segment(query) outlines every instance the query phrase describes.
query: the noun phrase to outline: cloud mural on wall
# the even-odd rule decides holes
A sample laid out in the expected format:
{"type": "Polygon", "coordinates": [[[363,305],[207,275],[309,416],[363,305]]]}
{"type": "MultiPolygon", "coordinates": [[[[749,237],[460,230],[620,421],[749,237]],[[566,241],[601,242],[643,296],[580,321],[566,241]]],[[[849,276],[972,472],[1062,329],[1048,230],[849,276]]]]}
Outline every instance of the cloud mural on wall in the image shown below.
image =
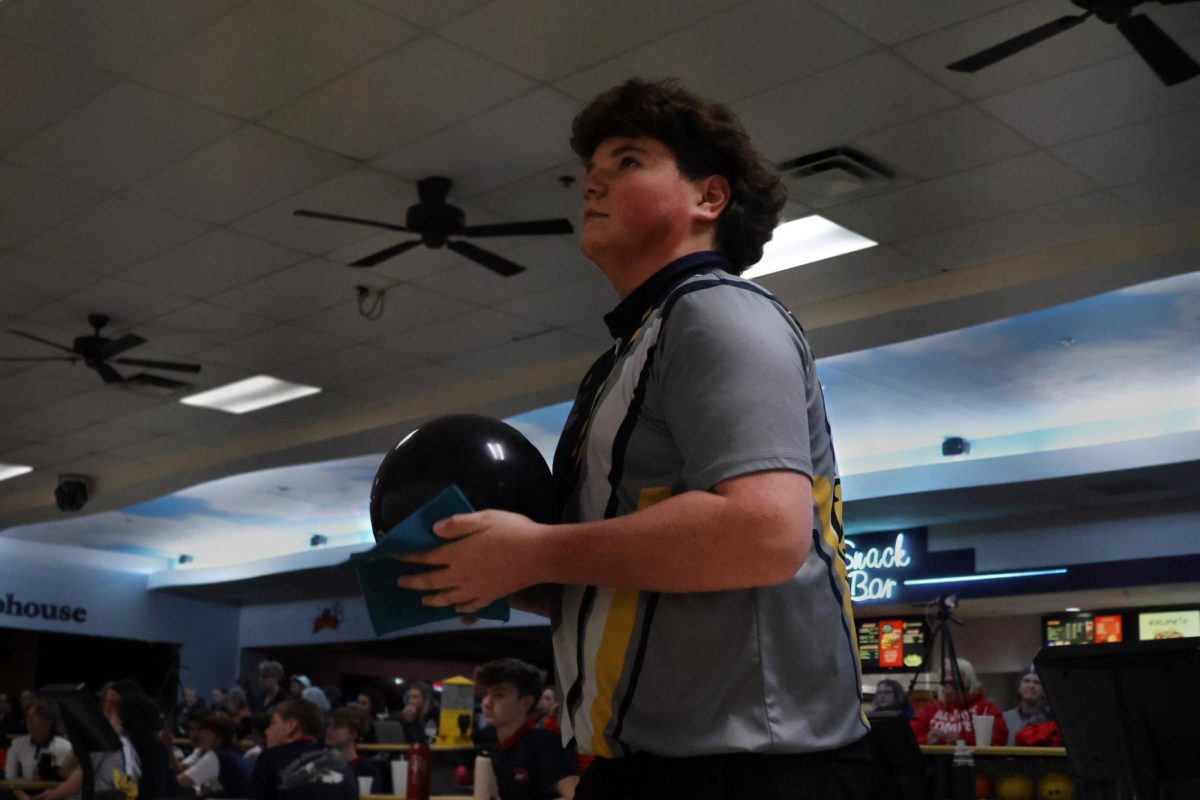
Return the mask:
{"type": "MultiPolygon", "coordinates": [[[[945,435],[963,436],[972,442],[970,458],[984,458],[1200,430],[1200,275],[1198,271],[1015,317],[883,347],[818,360],[843,473],[848,475],[941,462],[940,443],[945,435]]],[[[195,557],[195,567],[219,566],[305,551],[313,534],[325,536],[330,546],[372,543],[367,500],[381,454],[265,470],[224,478],[118,511],[10,528],[0,536],[150,555],[170,562],[184,552],[195,557]]],[[[570,404],[563,402],[508,418],[550,462],[570,404]]]]}

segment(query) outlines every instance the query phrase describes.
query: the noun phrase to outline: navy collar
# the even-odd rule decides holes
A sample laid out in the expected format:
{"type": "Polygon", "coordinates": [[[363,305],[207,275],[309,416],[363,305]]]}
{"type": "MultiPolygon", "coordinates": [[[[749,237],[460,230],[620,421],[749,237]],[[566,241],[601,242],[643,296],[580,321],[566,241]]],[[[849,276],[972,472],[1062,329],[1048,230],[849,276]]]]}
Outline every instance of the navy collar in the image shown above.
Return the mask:
{"type": "Polygon", "coordinates": [[[603,317],[612,337],[624,341],[635,332],[645,319],[647,313],[658,304],[669,291],[685,277],[718,269],[732,270],[731,264],[719,251],[701,251],[685,255],[669,263],[651,276],[626,297],[610,312],[603,317]]]}

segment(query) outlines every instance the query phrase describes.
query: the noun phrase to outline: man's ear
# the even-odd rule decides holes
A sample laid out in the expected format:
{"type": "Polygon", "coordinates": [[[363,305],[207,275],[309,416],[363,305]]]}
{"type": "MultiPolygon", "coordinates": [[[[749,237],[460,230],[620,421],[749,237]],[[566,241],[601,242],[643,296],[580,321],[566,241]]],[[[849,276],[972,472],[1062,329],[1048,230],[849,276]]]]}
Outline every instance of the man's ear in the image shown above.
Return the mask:
{"type": "Polygon", "coordinates": [[[718,218],[727,206],[731,198],[731,188],[728,180],[723,175],[715,174],[699,180],[695,184],[697,192],[697,202],[695,209],[698,220],[715,223],[718,218]]]}
{"type": "Polygon", "coordinates": [[[526,695],[518,698],[518,701],[521,705],[526,716],[529,715],[536,701],[535,697],[531,695],[526,695]]]}

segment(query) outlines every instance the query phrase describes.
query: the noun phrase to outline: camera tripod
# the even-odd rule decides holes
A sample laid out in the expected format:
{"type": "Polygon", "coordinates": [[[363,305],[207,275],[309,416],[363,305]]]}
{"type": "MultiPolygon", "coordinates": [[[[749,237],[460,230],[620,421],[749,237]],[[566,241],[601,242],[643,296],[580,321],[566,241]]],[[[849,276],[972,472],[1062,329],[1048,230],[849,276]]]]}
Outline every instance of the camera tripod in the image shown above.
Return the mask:
{"type": "MultiPolygon", "coordinates": [[[[934,601],[937,605],[936,623],[931,624],[932,632],[926,643],[923,662],[926,666],[934,652],[935,644],[940,644],[940,676],[939,687],[951,682],[960,699],[967,697],[959,668],[951,628],[948,622],[953,622],[960,626],[965,625],[964,621],[952,613],[959,603],[955,594],[942,594],[934,601]],[[947,680],[947,668],[949,664],[951,678],[947,680]]],[[[908,693],[911,694],[921,673],[919,670],[913,676],[908,687],[908,693]]],[[[928,612],[926,618],[930,622],[928,612]]]]}

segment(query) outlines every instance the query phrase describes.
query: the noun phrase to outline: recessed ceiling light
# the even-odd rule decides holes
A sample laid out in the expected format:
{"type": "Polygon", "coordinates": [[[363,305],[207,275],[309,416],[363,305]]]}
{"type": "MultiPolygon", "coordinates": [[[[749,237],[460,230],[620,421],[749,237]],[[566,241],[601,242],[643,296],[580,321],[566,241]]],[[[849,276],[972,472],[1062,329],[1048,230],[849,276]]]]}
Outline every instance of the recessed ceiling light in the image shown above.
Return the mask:
{"type": "Polygon", "coordinates": [[[319,387],[296,384],[266,375],[260,375],[180,399],[181,403],[194,406],[211,408],[235,414],[241,414],[301,398],[322,391],[319,387]]]}
{"type": "Polygon", "coordinates": [[[742,277],[750,279],[878,245],[875,241],[868,239],[818,215],[812,215],[780,225],[774,230],[772,239],[765,245],[762,259],[742,273],[742,277]]]}
{"type": "Polygon", "coordinates": [[[1077,613],[1082,610],[1078,607],[1067,607],[1064,612],[1071,613],[1077,613]]]}
{"type": "Polygon", "coordinates": [[[31,466],[13,465],[0,463],[0,481],[16,477],[31,472],[33,468],[31,466]]]}

